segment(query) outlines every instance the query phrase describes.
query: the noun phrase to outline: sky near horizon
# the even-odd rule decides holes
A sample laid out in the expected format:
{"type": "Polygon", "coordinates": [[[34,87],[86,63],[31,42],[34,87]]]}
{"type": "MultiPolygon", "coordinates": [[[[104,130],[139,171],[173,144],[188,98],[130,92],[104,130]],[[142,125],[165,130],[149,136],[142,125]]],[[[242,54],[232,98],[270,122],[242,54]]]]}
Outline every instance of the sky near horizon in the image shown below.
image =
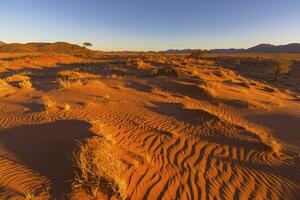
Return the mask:
{"type": "Polygon", "coordinates": [[[33,41],[38,42],[48,42],[63,41],[80,44],[86,41],[92,42],[94,49],[109,51],[114,50],[155,50],[197,48],[205,49],[220,48],[246,48],[260,43],[283,44],[295,42],[300,42],[300,0],[168,0],[39,0],[0,0],[0,41],[9,43],[16,42],[24,43],[33,41]]]}

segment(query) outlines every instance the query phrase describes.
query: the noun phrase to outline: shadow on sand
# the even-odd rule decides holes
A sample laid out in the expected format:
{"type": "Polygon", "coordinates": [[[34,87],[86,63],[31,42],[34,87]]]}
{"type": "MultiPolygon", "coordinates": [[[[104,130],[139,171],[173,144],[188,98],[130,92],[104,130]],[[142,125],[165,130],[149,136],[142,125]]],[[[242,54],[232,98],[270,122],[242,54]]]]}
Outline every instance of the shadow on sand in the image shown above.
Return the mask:
{"type": "Polygon", "coordinates": [[[70,192],[70,186],[74,173],[72,157],[74,151],[78,145],[77,141],[81,141],[93,135],[93,133],[89,131],[90,124],[82,121],[72,120],[66,120],[62,121],[59,121],[52,123],[36,125],[28,125],[14,128],[7,130],[1,132],[0,139],[0,143],[6,147],[10,151],[15,154],[17,158],[21,163],[39,174],[48,178],[51,183],[50,195],[55,199],[59,199],[66,194],[70,192]]]}

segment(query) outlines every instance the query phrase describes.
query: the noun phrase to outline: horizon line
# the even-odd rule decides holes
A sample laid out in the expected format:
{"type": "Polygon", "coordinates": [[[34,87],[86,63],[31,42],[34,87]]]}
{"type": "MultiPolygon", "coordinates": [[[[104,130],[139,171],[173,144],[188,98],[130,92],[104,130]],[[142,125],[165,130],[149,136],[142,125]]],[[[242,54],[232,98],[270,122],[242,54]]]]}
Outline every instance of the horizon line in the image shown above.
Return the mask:
{"type": "MultiPolygon", "coordinates": [[[[89,49],[97,51],[112,52],[127,52],[125,51],[132,52],[155,52],[173,50],[209,50],[228,49],[246,49],[244,50],[260,45],[264,45],[262,44],[277,46],[295,44],[300,44],[300,42],[277,43],[273,43],[265,42],[257,43],[254,45],[250,45],[247,47],[225,47],[205,48],[188,48],[190,47],[182,48],[168,48],[152,50],[148,50],[144,49],[145,50],[139,49],[135,49],[135,50],[128,48],[130,49],[122,49],[116,50],[118,49],[103,50],[98,48],[94,46],[93,42],[89,42],[93,44],[93,46],[89,48],[89,49]]],[[[61,42],[82,46],[83,43],[89,41],[83,41],[80,45],[78,42],[66,41],[53,41],[55,42],[49,41],[39,41],[19,42],[10,42],[6,43],[5,41],[1,40],[0,41],[6,44],[19,44],[38,43],[49,43],[51,44],[61,42]]]]}

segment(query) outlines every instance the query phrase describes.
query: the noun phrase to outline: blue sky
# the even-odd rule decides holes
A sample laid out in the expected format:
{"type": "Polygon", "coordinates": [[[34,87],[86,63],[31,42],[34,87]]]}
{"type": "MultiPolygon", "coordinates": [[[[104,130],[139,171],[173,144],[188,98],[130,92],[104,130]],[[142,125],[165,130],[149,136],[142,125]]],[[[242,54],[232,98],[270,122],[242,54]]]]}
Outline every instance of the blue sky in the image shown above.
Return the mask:
{"type": "Polygon", "coordinates": [[[9,42],[19,42],[42,41],[46,42],[65,41],[80,44],[86,40],[94,44],[94,49],[105,50],[159,50],[175,48],[179,49],[188,48],[226,48],[231,47],[240,48],[249,47],[261,43],[284,44],[294,42],[300,42],[300,0],[46,0],[0,0],[0,41],[9,42]]]}

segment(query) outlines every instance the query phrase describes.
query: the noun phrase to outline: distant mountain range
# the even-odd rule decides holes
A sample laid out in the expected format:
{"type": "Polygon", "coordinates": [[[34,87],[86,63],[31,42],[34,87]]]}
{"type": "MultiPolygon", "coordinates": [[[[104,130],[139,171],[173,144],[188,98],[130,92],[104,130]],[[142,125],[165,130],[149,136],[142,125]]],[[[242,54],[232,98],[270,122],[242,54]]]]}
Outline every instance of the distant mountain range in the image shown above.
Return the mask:
{"type": "MultiPolygon", "coordinates": [[[[6,53],[29,52],[47,52],[64,53],[68,53],[72,54],[81,53],[85,51],[91,51],[78,45],[65,42],[45,43],[41,43],[35,42],[23,44],[19,43],[11,43],[7,44],[0,41],[0,53],[6,53]]],[[[208,50],[212,53],[300,53],[300,43],[290,43],[292,44],[282,45],[260,44],[256,46],[246,49],[237,49],[233,48],[225,49],[214,49],[208,50]]],[[[197,49],[181,49],[183,50],[175,49],[169,49],[171,50],[159,51],[157,52],[151,51],[151,53],[190,53],[197,49]]]]}
{"type": "Polygon", "coordinates": [[[78,45],[64,42],[46,43],[25,43],[27,44],[13,43],[7,44],[3,42],[0,42],[0,53],[9,53],[38,52],[47,52],[64,53],[68,53],[73,54],[85,52],[90,50],[78,45]]]}
{"type": "MultiPolygon", "coordinates": [[[[236,49],[232,48],[226,49],[214,49],[208,50],[212,53],[300,53],[300,43],[290,43],[292,44],[282,45],[281,45],[261,44],[247,49],[236,49]]],[[[164,51],[159,51],[159,53],[190,53],[195,49],[185,49],[181,50],[172,49],[164,51]]]]}

